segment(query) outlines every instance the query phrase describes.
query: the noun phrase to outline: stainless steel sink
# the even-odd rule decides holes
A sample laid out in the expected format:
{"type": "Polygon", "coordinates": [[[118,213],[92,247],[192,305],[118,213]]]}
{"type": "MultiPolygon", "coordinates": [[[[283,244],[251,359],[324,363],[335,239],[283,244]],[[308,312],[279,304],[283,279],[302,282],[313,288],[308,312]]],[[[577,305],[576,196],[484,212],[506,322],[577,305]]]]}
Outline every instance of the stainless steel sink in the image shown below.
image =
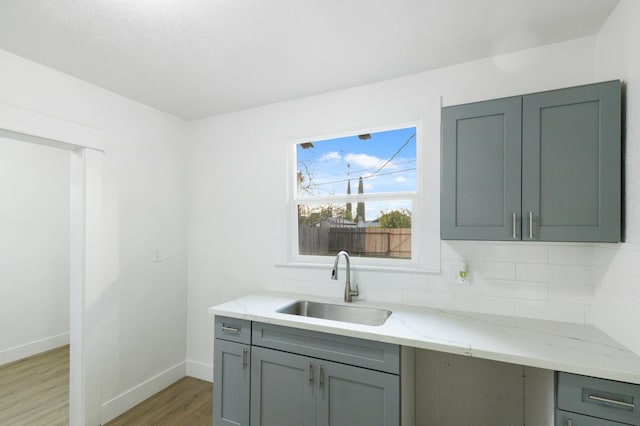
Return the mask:
{"type": "Polygon", "coordinates": [[[317,318],[352,323],[377,326],[384,324],[392,312],[387,310],[334,304],[308,301],[297,301],[276,311],[280,313],[317,318]]]}

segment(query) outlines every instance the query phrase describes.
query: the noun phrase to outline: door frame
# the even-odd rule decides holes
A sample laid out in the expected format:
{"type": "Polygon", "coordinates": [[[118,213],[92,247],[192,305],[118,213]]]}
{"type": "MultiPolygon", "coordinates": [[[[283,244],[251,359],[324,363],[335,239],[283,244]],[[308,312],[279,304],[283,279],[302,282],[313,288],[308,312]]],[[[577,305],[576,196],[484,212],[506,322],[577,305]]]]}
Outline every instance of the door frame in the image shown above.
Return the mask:
{"type": "Polygon", "coordinates": [[[5,104],[0,104],[0,137],[66,150],[70,153],[70,370],[69,397],[69,420],[71,426],[97,426],[101,424],[101,386],[102,354],[101,339],[102,295],[105,287],[102,270],[102,181],[104,149],[101,131],[93,127],[5,104]]]}

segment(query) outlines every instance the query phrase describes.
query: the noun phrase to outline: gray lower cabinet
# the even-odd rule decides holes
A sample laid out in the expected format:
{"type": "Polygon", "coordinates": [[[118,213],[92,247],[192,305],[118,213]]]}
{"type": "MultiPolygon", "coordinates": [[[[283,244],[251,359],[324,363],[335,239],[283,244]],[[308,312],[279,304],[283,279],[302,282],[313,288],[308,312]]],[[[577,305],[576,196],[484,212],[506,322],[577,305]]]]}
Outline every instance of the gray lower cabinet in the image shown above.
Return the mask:
{"type": "Polygon", "coordinates": [[[559,372],[556,377],[556,426],[580,426],[584,425],[591,426],[627,425],[640,426],[640,385],[574,374],[559,372]]]}
{"type": "Polygon", "coordinates": [[[400,415],[399,410],[400,404],[399,377],[388,373],[374,371],[326,361],[322,361],[317,364],[318,373],[317,426],[382,426],[399,425],[400,415]]]}
{"type": "Polygon", "coordinates": [[[293,328],[216,316],[216,337],[214,347],[214,426],[221,426],[400,426],[400,347],[397,345],[293,328]]]}
{"type": "Polygon", "coordinates": [[[249,426],[250,414],[250,373],[251,369],[250,360],[251,348],[250,343],[252,322],[216,316],[215,322],[214,366],[213,401],[213,425],[218,426],[249,426]]]}
{"type": "Polygon", "coordinates": [[[263,348],[255,347],[252,352],[251,403],[251,426],[271,426],[290,425],[311,426],[315,425],[316,406],[315,401],[316,391],[311,363],[307,357],[263,348]]]}
{"type": "Polygon", "coordinates": [[[252,377],[251,426],[279,426],[283,425],[320,426],[387,426],[399,424],[399,377],[395,375],[265,348],[254,347],[252,353],[252,377]]]}
{"type": "Polygon", "coordinates": [[[625,424],[579,414],[556,409],[555,426],[620,426],[625,424]]]}
{"type": "Polygon", "coordinates": [[[442,113],[441,230],[441,239],[557,241],[617,242],[621,240],[621,179],[621,84],[618,80],[607,82],[443,108],[442,113]]]}

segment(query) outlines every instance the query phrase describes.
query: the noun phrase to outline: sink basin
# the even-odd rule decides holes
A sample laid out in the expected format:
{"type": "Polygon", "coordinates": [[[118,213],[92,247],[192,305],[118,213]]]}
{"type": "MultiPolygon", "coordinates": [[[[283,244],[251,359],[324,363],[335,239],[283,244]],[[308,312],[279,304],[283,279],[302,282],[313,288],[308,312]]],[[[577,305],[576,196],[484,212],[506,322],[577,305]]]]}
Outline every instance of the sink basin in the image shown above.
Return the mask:
{"type": "Polygon", "coordinates": [[[276,311],[280,313],[317,318],[366,325],[378,326],[384,324],[392,312],[387,310],[334,304],[308,301],[297,301],[276,311]]]}

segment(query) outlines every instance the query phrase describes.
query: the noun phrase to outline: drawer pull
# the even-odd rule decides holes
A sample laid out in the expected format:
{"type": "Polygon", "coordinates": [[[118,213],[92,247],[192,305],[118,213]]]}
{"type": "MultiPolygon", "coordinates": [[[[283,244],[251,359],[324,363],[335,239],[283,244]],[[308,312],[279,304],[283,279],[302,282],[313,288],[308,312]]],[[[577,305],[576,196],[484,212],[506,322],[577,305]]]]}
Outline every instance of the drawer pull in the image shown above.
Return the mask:
{"type": "Polygon", "coordinates": [[[247,358],[246,360],[247,353],[247,349],[243,348],[241,354],[241,363],[242,371],[243,369],[244,371],[247,366],[247,358]]]}
{"type": "Polygon", "coordinates": [[[308,385],[311,386],[314,380],[313,375],[313,367],[310,363],[307,368],[308,380],[308,385]]]}
{"type": "Polygon", "coordinates": [[[222,332],[238,334],[240,333],[240,328],[223,325],[221,327],[222,332]]]}
{"type": "Polygon", "coordinates": [[[595,401],[602,402],[627,408],[635,408],[635,405],[633,403],[629,403],[622,401],[615,400],[594,395],[590,395],[589,394],[588,399],[595,401]]]}

